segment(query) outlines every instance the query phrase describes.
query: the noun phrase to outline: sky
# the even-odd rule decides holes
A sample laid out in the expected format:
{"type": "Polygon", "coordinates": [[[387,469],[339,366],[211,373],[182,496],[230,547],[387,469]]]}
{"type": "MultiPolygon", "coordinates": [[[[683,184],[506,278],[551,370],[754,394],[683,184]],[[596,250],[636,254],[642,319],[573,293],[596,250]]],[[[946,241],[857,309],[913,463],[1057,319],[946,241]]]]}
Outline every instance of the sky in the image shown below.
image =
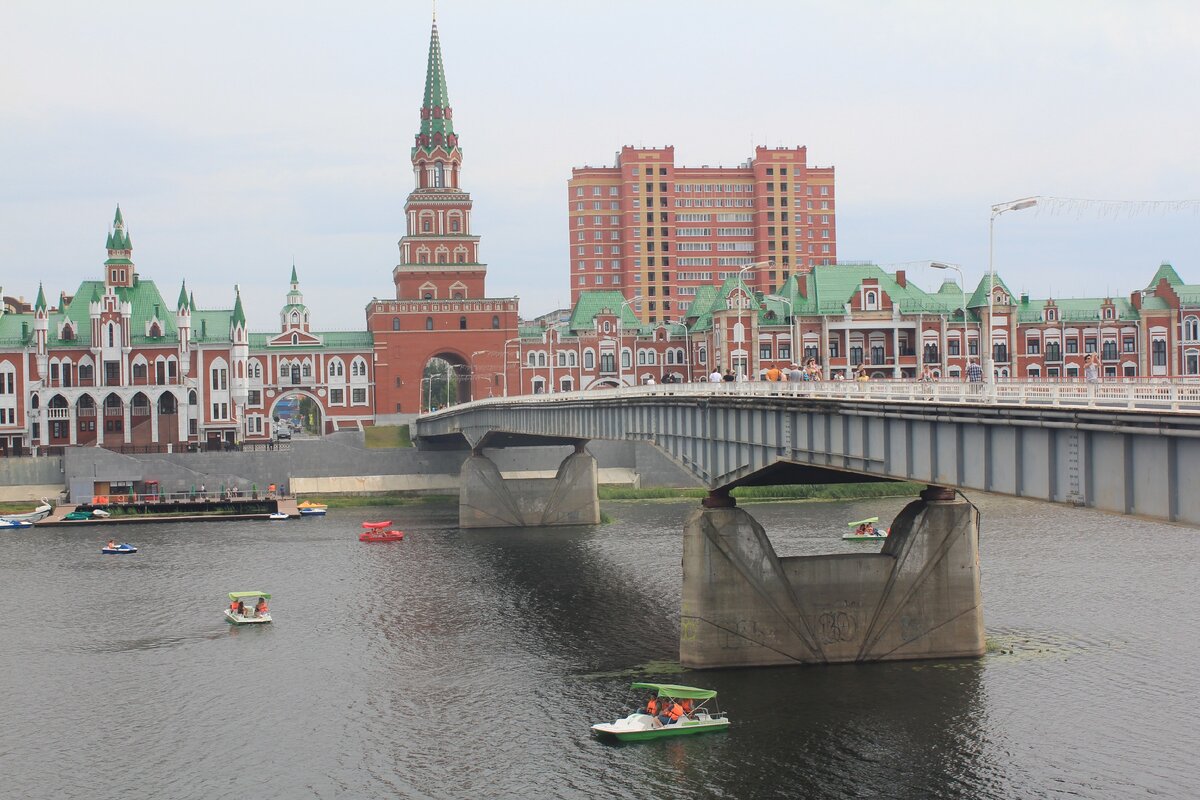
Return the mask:
{"type": "MultiPolygon", "coordinates": [[[[755,145],[808,147],[809,164],[836,167],[838,258],[877,263],[933,291],[947,274],[927,267],[930,260],[959,265],[971,290],[988,271],[991,206],[1030,195],[1116,201],[1176,201],[1151,205],[1048,202],[995,219],[993,266],[1011,290],[1039,297],[1124,296],[1146,286],[1160,262],[1171,261],[1186,282],[1200,283],[1200,159],[1194,154],[1200,123],[1200,3],[1039,0],[929,2],[633,0],[442,0],[436,10],[451,104],[464,152],[463,186],[471,193],[490,297],[519,296],[524,318],[570,304],[566,183],[574,166],[611,165],[620,146],[675,146],[677,165],[737,165],[751,156],[755,145]]],[[[173,302],[184,279],[201,308],[230,308],[239,285],[252,331],[277,330],[293,262],[317,330],[363,330],[367,301],[395,296],[391,275],[404,229],[403,206],[413,182],[408,150],[418,129],[433,6],[427,0],[191,3],[5,0],[0,18],[0,285],[5,295],[33,298],[41,281],[50,300],[102,275],[104,241],[119,201],[132,237],[137,270],[173,302]]]]}

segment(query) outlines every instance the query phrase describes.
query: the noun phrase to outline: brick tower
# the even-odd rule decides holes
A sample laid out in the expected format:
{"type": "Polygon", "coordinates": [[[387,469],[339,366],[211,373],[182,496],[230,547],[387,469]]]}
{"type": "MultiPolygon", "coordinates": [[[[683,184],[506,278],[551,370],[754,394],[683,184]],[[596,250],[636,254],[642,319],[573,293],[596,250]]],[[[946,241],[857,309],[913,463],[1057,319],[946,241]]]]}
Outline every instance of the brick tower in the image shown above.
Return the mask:
{"type": "Polygon", "coordinates": [[[418,412],[422,402],[422,374],[429,359],[440,358],[452,365],[457,393],[449,402],[460,402],[476,397],[501,394],[507,382],[506,342],[517,335],[517,298],[485,298],[486,265],[479,261],[479,236],[471,234],[472,200],[460,186],[462,151],[454,128],[435,17],[432,27],[420,124],[410,155],[415,183],[405,205],[406,234],[399,240],[400,262],[392,271],[396,300],[373,300],[367,307],[367,325],[373,336],[376,356],[377,410],[380,415],[418,412]]]}

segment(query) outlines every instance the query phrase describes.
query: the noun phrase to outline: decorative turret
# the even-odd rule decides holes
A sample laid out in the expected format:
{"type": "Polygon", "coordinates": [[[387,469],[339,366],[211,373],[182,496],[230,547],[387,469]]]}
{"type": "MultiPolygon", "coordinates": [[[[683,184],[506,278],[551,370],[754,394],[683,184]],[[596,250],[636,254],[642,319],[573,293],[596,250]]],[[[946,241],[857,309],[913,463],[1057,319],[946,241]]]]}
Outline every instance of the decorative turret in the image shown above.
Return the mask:
{"type": "Polygon", "coordinates": [[[179,357],[183,375],[187,375],[190,370],[190,354],[191,308],[185,282],[182,282],[179,296],[177,300],[176,320],[179,342],[179,357]]]}
{"type": "Polygon", "coordinates": [[[106,245],[108,257],[105,263],[105,286],[115,286],[130,287],[134,285],[134,265],[132,261],[132,245],[130,236],[126,230],[122,212],[118,204],[116,210],[112,230],[108,235],[106,245]]]}
{"type": "Polygon", "coordinates": [[[247,342],[246,325],[246,320],[240,296],[240,287],[235,285],[235,303],[231,319],[231,339],[234,344],[243,344],[247,342]]]}
{"type": "Polygon", "coordinates": [[[415,174],[416,189],[450,189],[458,187],[458,174],[461,161],[461,150],[458,145],[458,138],[454,131],[438,31],[435,17],[431,32],[424,97],[421,113],[420,131],[416,134],[411,156],[415,174]]]}
{"type": "Polygon", "coordinates": [[[34,306],[34,339],[39,362],[44,359],[47,353],[48,325],[48,309],[42,284],[39,282],[39,290],[34,306]]]}
{"type": "Polygon", "coordinates": [[[295,266],[293,263],[290,281],[291,286],[286,299],[286,303],[280,312],[281,331],[296,330],[307,332],[309,328],[310,317],[309,312],[299,288],[299,284],[295,266]]]}
{"type": "Polygon", "coordinates": [[[248,398],[248,375],[249,343],[245,317],[240,294],[240,287],[235,285],[235,302],[231,320],[231,339],[232,345],[230,349],[231,369],[229,376],[230,397],[234,412],[234,420],[241,425],[245,419],[245,408],[248,398]]]}

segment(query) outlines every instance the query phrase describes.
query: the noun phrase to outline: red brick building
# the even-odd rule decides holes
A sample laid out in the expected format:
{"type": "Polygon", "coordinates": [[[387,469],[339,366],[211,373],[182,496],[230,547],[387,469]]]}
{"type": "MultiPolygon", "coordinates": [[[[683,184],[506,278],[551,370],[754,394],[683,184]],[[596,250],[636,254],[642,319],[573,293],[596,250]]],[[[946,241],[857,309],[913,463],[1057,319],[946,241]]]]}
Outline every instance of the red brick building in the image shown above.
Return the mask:
{"type": "Polygon", "coordinates": [[[646,149],[624,146],[617,155],[615,166],[573,168],[568,190],[571,299],[574,304],[585,291],[616,290],[629,300],[641,319],[649,324],[678,320],[702,286],[719,286],[749,265],[759,265],[743,277],[753,289],[773,294],[794,274],[806,274],[813,266],[837,263],[834,168],[808,166],[806,148],[756,148],[755,156],[738,167],[676,166],[673,147],[646,149]]]}
{"type": "Polygon", "coordinates": [[[453,123],[436,22],[431,33],[424,99],[420,114],[420,125],[411,154],[415,185],[405,205],[406,232],[399,242],[400,262],[393,270],[395,300],[374,300],[367,305],[367,327],[374,340],[378,415],[419,412],[424,391],[423,374],[431,359],[440,358],[456,371],[454,403],[502,392],[506,343],[517,338],[517,298],[487,298],[485,289],[486,265],[479,260],[479,236],[472,234],[472,200],[459,183],[463,153],[453,123]]]}

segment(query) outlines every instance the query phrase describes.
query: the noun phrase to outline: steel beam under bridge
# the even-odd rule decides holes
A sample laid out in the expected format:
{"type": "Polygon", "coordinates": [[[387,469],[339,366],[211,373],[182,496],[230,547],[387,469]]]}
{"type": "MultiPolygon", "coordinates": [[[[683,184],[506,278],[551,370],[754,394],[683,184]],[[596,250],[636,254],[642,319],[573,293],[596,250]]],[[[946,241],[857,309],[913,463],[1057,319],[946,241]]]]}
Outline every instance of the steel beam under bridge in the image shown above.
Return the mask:
{"type": "Polygon", "coordinates": [[[601,392],[485,400],[453,407],[419,419],[415,429],[421,447],[466,445],[472,448],[578,443],[593,439],[647,441],[661,449],[713,491],[744,485],[904,480],[1095,508],[1100,510],[1200,525],[1200,492],[1193,491],[1200,471],[1200,413],[1179,411],[1052,405],[1038,407],[994,402],[948,402],[939,397],[917,400],[732,393],[718,390],[672,390],[601,392]]]}

